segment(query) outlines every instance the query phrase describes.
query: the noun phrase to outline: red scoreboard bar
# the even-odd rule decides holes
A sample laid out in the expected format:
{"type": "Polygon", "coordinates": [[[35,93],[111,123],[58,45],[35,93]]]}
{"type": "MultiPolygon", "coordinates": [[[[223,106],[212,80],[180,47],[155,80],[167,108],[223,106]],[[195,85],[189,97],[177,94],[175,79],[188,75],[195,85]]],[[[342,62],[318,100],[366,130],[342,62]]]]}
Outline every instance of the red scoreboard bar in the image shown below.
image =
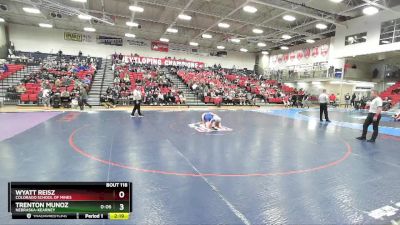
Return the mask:
{"type": "Polygon", "coordinates": [[[132,209],[132,182],[10,182],[8,185],[8,210],[12,215],[12,219],[120,219],[128,219],[132,209]]]}

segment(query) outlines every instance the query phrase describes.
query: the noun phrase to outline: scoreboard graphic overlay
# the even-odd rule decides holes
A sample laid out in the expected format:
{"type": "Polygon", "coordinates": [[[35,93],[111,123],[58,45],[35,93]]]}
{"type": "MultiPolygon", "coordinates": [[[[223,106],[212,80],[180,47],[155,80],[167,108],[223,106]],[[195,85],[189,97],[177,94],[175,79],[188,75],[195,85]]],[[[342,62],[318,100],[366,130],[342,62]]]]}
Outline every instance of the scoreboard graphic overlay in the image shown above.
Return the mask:
{"type": "Polygon", "coordinates": [[[97,219],[128,220],[132,211],[132,182],[10,182],[8,185],[8,210],[12,215],[12,219],[97,219]]]}

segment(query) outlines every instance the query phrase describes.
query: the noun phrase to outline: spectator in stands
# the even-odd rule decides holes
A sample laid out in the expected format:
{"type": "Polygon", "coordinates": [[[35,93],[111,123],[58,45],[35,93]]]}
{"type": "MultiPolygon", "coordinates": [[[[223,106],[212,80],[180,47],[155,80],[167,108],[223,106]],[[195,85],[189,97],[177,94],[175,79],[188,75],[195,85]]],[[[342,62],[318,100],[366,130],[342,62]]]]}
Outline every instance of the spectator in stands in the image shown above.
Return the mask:
{"type": "Polygon", "coordinates": [[[9,69],[7,64],[5,62],[2,67],[2,69],[5,74],[6,71],[7,73],[9,69]]]}
{"type": "Polygon", "coordinates": [[[61,97],[59,92],[55,92],[51,98],[53,108],[60,108],[62,102],[61,101],[61,97]]]}
{"type": "Polygon", "coordinates": [[[286,108],[290,107],[290,95],[287,95],[283,97],[283,103],[285,107],[286,108]]]}
{"type": "Polygon", "coordinates": [[[70,106],[71,100],[71,96],[69,92],[67,92],[69,91],[65,89],[61,91],[61,96],[60,94],[62,105],[65,108],[69,108],[70,106]]]}
{"type": "Polygon", "coordinates": [[[51,90],[47,89],[42,89],[42,94],[41,94],[43,105],[44,103],[45,109],[49,109],[50,106],[51,90]]]}
{"type": "Polygon", "coordinates": [[[179,96],[180,102],[180,104],[186,104],[186,98],[183,92],[180,92],[179,96]]]}
{"type": "Polygon", "coordinates": [[[114,79],[114,84],[119,84],[121,81],[119,76],[116,76],[114,79]]]}
{"type": "Polygon", "coordinates": [[[385,99],[383,101],[383,111],[389,111],[387,110],[391,109],[392,105],[391,100],[389,97],[385,97],[385,99]]]}
{"type": "Polygon", "coordinates": [[[74,96],[71,101],[71,108],[76,109],[78,108],[79,104],[79,98],[76,96],[74,96]]]}
{"type": "Polygon", "coordinates": [[[334,93],[332,93],[329,97],[330,105],[332,106],[336,106],[336,97],[334,93]]]}
{"type": "Polygon", "coordinates": [[[62,84],[61,80],[59,79],[58,78],[55,82],[55,85],[57,88],[61,86],[62,84]]]}
{"type": "Polygon", "coordinates": [[[116,106],[114,105],[114,101],[112,97],[112,94],[105,94],[101,96],[100,99],[101,104],[106,108],[115,108],[116,106]]]}
{"type": "Polygon", "coordinates": [[[83,81],[84,84],[88,86],[90,86],[91,82],[91,78],[90,80],[89,76],[86,76],[83,81]]]}
{"type": "Polygon", "coordinates": [[[6,92],[5,99],[8,100],[17,100],[19,97],[17,92],[15,86],[10,85],[7,89],[6,92]]]}
{"type": "Polygon", "coordinates": [[[158,92],[157,99],[159,105],[164,105],[165,101],[164,103],[165,98],[164,100],[164,95],[160,92],[158,92]]]}
{"type": "Polygon", "coordinates": [[[16,88],[16,92],[19,94],[25,93],[26,92],[26,88],[21,82],[16,88]]]}

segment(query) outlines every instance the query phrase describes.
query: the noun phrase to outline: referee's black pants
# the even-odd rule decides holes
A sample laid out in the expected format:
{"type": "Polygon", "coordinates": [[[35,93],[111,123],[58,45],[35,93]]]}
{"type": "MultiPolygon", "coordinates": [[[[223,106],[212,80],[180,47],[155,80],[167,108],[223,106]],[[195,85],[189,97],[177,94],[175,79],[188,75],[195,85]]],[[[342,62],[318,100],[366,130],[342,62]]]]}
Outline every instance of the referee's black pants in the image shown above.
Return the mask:
{"type": "Polygon", "coordinates": [[[133,117],[135,114],[136,110],[138,110],[139,117],[140,116],[142,116],[140,108],[141,102],[140,100],[135,100],[134,103],[134,107],[131,114],[133,117]]]}
{"type": "Polygon", "coordinates": [[[323,114],[325,115],[325,120],[329,121],[328,114],[328,103],[320,103],[320,119],[322,122],[323,114]]]}
{"type": "Polygon", "coordinates": [[[367,133],[369,125],[372,123],[373,125],[373,133],[371,139],[371,140],[375,140],[377,138],[378,134],[378,128],[381,117],[381,115],[380,114],[375,122],[373,119],[376,113],[368,113],[368,115],[363,125],[363,130],[361,138],[366,138],[367,133]]]}

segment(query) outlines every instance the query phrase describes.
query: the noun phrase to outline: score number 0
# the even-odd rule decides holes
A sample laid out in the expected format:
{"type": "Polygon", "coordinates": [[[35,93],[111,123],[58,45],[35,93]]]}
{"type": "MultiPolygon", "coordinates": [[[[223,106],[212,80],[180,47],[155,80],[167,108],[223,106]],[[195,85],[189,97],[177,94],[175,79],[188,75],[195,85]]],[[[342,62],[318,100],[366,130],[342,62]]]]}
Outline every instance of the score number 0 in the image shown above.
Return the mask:
{"type": "MultiPolygon", "coordinates": [[[[125,196],[125,195],[124,191],[120,191],[118,195],[119,197],[119,198],[123,199],[125,196]]],[[[120,204],[119,210],[122,211],[125,209],[124,206],[124,204],[120,204]]]]}

